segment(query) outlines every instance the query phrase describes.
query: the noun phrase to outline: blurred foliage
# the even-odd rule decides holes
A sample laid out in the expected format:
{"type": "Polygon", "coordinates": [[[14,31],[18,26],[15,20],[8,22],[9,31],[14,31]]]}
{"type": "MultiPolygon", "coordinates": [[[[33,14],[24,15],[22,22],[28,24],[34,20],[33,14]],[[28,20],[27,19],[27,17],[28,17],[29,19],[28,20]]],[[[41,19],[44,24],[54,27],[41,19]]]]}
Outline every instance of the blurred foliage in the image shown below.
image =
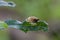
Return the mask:
{"type": "Polygon", "coordinates": [[[1,21],[0,22],[0,30],[4,30],[4,29],[8,28],[8,26],[5,22],[1,21]]]}

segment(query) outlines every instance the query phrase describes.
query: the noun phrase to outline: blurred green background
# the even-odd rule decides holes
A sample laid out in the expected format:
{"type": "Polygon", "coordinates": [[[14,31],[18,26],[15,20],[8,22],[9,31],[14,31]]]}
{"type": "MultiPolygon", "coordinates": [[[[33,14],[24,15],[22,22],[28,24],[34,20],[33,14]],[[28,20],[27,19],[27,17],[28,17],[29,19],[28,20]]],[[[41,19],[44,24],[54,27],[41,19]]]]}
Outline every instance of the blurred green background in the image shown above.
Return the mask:
{"type": "Polygon", "coordinates": [[[30,34],[27,35],[31,36],[31,38],[31,40],[60,40],[60,0],[6,0],[7,2],[12,1],[16,3],[16,7],[15,8],[7,7],[0,7],[0,18],[1,20],[13,18],[12,19],[22,20],[21,21],[30,16],[35,16],[42,20],[46,20],[48,22],[49,26],[49,32],[46,33],[42,32],[34,32],[30,34]],[[34,35],[32,36],[30,35],[34,35]]]}
{"type": "Polygon", "coordinates": [[[47,20],[51,18],[56,18],[60,19],[60,0],[5,0],[8,1],[14,1],[16,3],[16,7],[14,8],[10,8],[17,11],[23,15],[23,16],[27,16],[25,17],[30,16],[36,16],[40,18],[41,19],[47,20]],[[26,15],[24,15],[24,14],[25,14],[26,15]]]}
{"type": "Polygon", "coordinates": [[[11,8],[19,12],[19,13],[22,13],[22,15],[23,15],[27,17],[27,16],[36,16],[39,17],[41,19],[47,20],[50,19],[53,16],[53,17],[60,17],[56,15],[59,15],[59,12],[57,11],[59,9],[58,6],[54,5],[54,3],[53,2],[54,0],[6,0],[6,1],[14,1],[16,3],[16,7],[15,8],[11,8]],[[54,6],[53,5],[54,5],[54,6]],[[57,7],[57,8],[56,8],[57,7]],[[58,9],[57,8],[58,8],[58,9]],[[52,11],[53,11],[53,12],[52,11]],[[24,14],[25,14],[25,15],[24,14]],[[52,14],[52,15],[51,15],[52,14]]]}

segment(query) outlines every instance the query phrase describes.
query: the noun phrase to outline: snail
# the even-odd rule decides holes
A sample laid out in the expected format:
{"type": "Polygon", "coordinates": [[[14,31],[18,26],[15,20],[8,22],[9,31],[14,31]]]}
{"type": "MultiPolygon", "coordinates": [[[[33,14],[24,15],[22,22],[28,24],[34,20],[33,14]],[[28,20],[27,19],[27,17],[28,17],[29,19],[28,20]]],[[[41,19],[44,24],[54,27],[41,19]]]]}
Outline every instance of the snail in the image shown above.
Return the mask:
{"type": "Polygon", "coordinates": [[[39,21],[39,19],[38,18],[34,16],[31,16],[27,18],[26,21],[31,23],[35,23],[39,21]]]}

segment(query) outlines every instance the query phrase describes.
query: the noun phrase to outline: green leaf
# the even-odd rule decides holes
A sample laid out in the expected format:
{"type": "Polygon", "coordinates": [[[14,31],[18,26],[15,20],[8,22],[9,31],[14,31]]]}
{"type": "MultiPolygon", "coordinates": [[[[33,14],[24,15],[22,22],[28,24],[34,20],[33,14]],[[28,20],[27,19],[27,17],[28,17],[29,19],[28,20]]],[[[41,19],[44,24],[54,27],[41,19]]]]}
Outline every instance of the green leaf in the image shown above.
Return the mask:
{"type": "MultiPolygon", "coordinates": [[[[40,31],[38,30],[48,31],[48,25],[45,21],[41,21],[37,22],[35,26],[34,27],[31,23],[24,21],[26,22],[22,22],[22,24],[20,26],[20,30],[25,31],[23,32],[34,31],[40,31]]],[[[34,23],[33,22],[33,24],[34,24],[34,23]]]]}
{"type": "Polygon", "coordinates": [[[20,23],[20,21],[16,20],[5,20],[5,24],[6,23],[9,25],[19,25],[20,23]]]}
{"type": "Polygon", "coordinates": [[[15,20],[6,20],[8,21],[4,21],[9,25],[12,25],[12,28],[15,27],[21,30],[25,32],[25,33],[29,31],[40,31],[38,30],[48,31],[48,23],[45,21],[41,21],[34,23],[32,23],[32,24],[26,21],[25,21],[21,23],[20,23],[15,20]],[[36,25],[35,26],[35,24],[36,24],[36,25]],[[14,25],[15,25],[15,26],[14,27],[14,25]],[[17,27],[16,26],[17,24],[17,27]]]}
{"type": "Polygon", "coordinates": [[[26,28],[22,29],[24,28],[19,29],[23,31],[26,33],[28,32],[28,29],[24,29],[26,28]]]}
{"type": "Polygon", "coordinates": [[[48,23],[44,21],[39,21],[41,22],[37,22],[37,26],[39,26],[39,30],[48,31],[48,23]]]}
{"type": "Polygon", "coordinates": [[[0,30],[7,28],[8,28],[8,26],[5,22],[1,21],[0,22],[0,30]]]}
{"type": "Polygon", "coordinates": [[[27,27],[32,25],[28,22],[24,21],[22,25],[27,27]]]}
{"type": "Polygon", "coordinates": [[[22,26],[19,24],[23,23],[17,20],[5,20],[5,23],[7,23],[9,28],[14,28],[18,29],[22,26]]]}

